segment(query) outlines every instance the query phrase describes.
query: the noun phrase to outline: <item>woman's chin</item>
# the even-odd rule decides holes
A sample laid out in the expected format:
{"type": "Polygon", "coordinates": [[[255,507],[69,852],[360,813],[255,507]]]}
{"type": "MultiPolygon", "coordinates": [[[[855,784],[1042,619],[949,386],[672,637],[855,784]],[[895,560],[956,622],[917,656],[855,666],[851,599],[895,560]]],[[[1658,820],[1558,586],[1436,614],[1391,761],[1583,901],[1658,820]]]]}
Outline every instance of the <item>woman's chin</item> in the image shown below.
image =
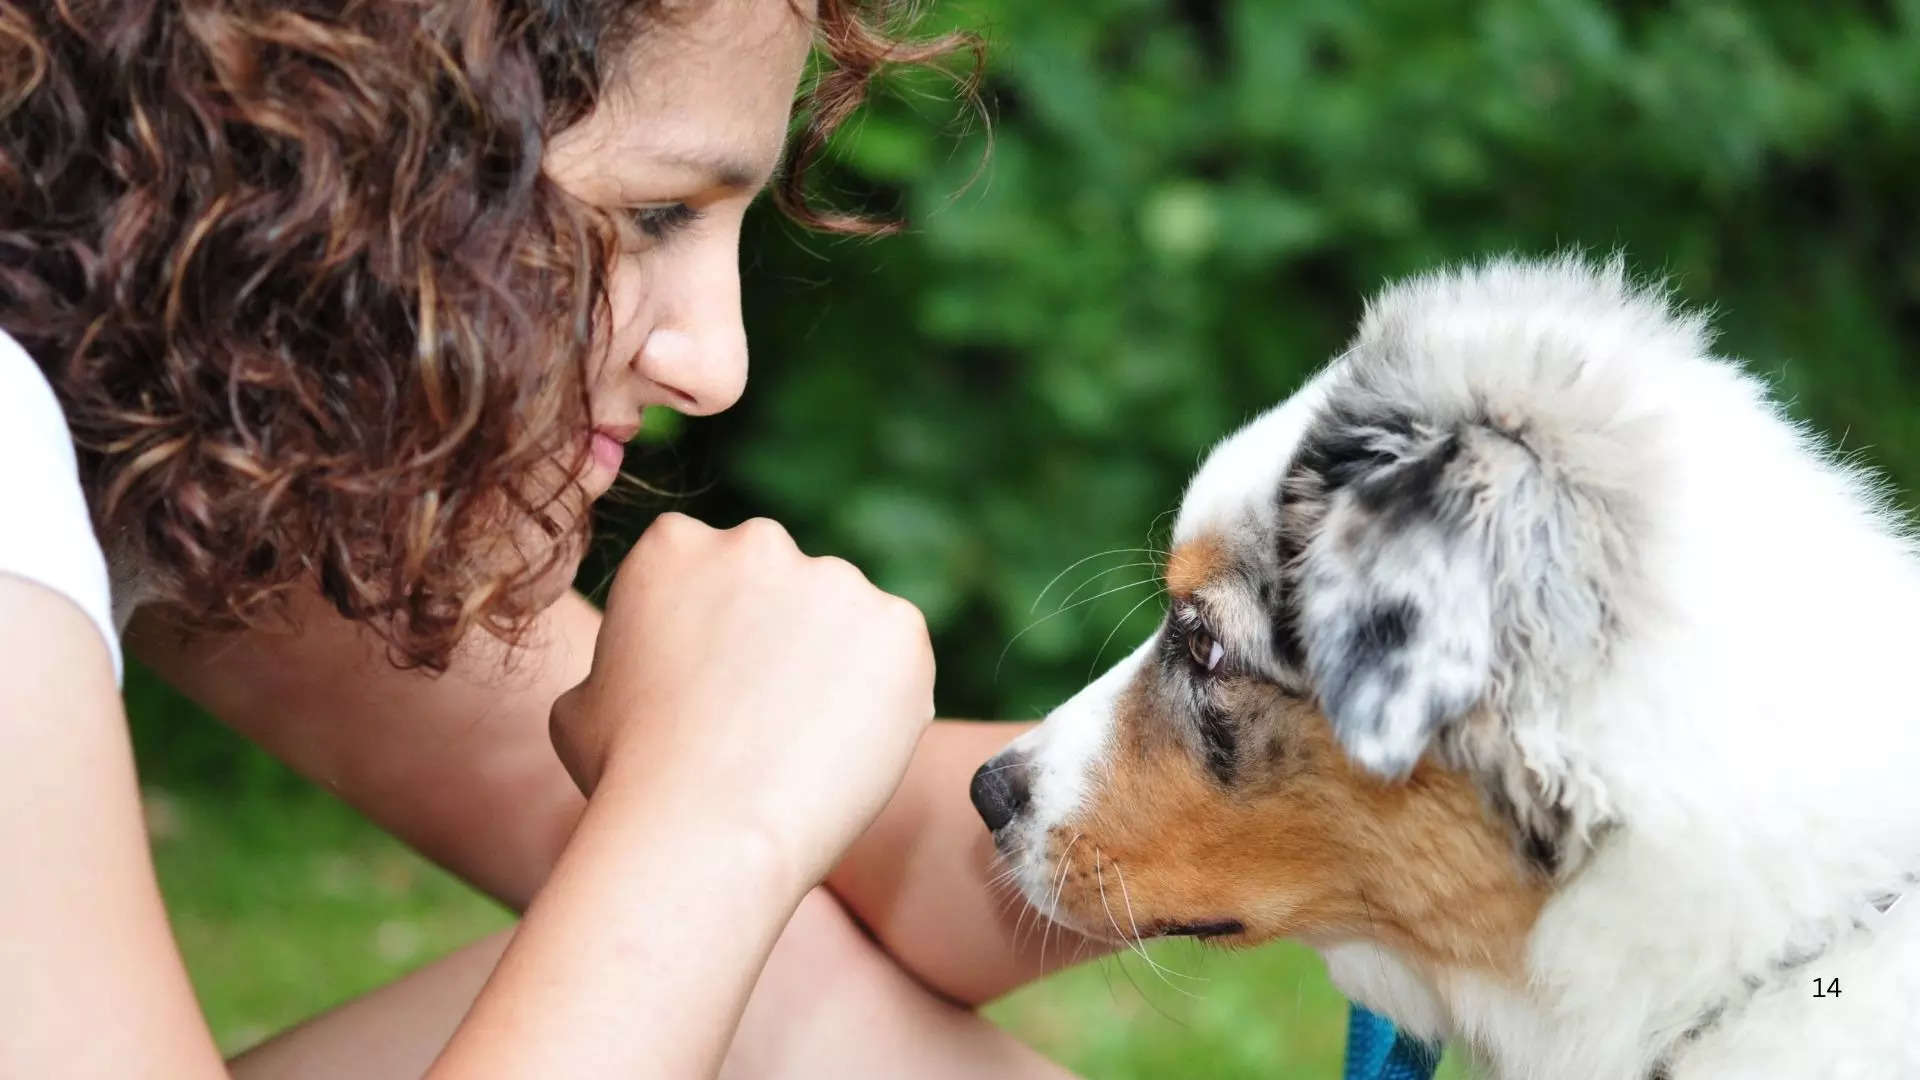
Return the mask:
{"type": "Polygon", "coordinates": [[[519,567],[515,575],[513,608],[528,614],[542,612],[568,593],[588,550],[588,529],[583,525],[590,513],[593,496],[589,477],[582,476],[534,517],[524,517],[495,553],[519,567]]]}
{"type": "Polygon", "coordinates": [[[557,542],[568,545],[568,550],[558,553],[552,564],[528,584],[525,595],[527,604],[532,610],[544,611],[570,592],[587,550],[586,537],[574,532],[557,542]]]}
{"type": "Polygon", "coordinates": [[[518,605],[523,611],[542,612],[569,593],[589,548],[589,530],[582,524],[590,519],[593,505],[619,481],[619,469],[590,455],[563,484],[556,497],[539,514],[545,521],[522,520],[510,557],[524,557],[528,564],[542,570],[536,577],[520,580],[518,605]]]}

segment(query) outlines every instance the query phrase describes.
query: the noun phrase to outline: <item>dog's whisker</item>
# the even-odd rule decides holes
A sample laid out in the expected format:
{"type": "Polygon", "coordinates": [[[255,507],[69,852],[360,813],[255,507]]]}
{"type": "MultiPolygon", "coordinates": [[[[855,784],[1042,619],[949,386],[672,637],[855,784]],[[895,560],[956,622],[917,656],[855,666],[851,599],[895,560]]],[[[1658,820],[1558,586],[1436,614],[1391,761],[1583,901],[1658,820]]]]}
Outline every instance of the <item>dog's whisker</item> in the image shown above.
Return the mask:
{"type": "Polygon", "coordinates": [[[1084,835],[1077,832],[1061,854],[1059,872],[1055,886],[1049,899],[1046,914],[1048,921],[1047,927],[1043,931],[1040,952],[1041,960],[1044,965],[1047,946],[1054,926],[1058,925],[1059,903],[1069,871],[1071,854],[1074,847],[1084,835]]]}
{"type": "Polygon", "coordinates": [[[1116,954],[1108,954],[1100,957],[1097,963],[1110,995],[1110,999],[1117,1007],[1118,1003],[1117,991],[1111,979],[1111,967],[1118,962],[1116,954]]]}
{"type": "MultiPolygon", "coordinates": [[[[1120,929],[1104,890],[1104,881],[1099,869],[1100,852],[1096,846],[1095,855],[1096,878],[1103,906],[1117,939],[1125,946],[1122,953],[1114,954],[1113,959],[1141,999],[1146,1002],[1162,1016],[1172,1022],[1184,1027],[1179,1020],[1168,1013],[1154,1000],[1134,978],[1124,962],[1124,953],[1137,952],[1152,965],[1153,961],[1146,955],[1144,947],[1137,938],[1131,939],[1120,929]]],[[[1112,994],[1112,983],[1108,980],[1109,989],[1112,994]]]]}
{"type": "Polygon", "coordinates": [[[1097,885],[1102,903],[1117,940],[1129,951],[1140,951],[1142,947],[1136,938],[1130,938],[1119,926],[1104,889],[1104,876],[1100,869],[1099,852],[1096,847],[1095,865],[1097,885]]]}
{"type": "Polygon", "coordinates": [[[1164,556],[1163,552],[1148,548],[1116,548],[1083,557],[1074,562],[1054,576],[1043,588],[1036,597],[1029,610],[1029,615],[1036,611],[1047,593],[1063,578],[1077,568],[1093,560],[1113,555],[1126,554],[1144,554],[1156,556],[1164,556]]]}
{"type": "MultiPolygon", "coordinates": [[[[1103,881],[1100,881],[1103,905],[1107,905],[1107,914],[1116,934],[1129,951],[1136,953],[1152,967],[1158,966],[1147,951],[1136,924],[1131,937],[1119,927],[1104,893],[1103,881]]],[[[1116,873],[1124,890],[1124,877],[1118,863],[1113,862],[1116,873]]],[[[1130,923],[1133,919],[1129,903],[1128,910],[1130,923]]]]}
{"type": "Polygon", "coordinates": [[[1132,569],[1151,568],[1158,570],[1161,563],[1144,561],[1116,565],[1093,574],[1077,585],[1063,598],[1060,605],[1054,610],[1060,610],[1068,606],[1081,591],[1102,578],[1120,571],[1132,569]]]}
{"type": "Polygon", "coordinates": [[[1024,899],[1017,890],[1010,890],[1001,897],[996,916],[1003,921],[1011,915],[1015,916],[1015,932],[1013,936],[1017,950],[1018,944],[1018,935],[1017,930],[1025,910],[1024,899]],[[1016,908],[1020,909],[1017,913],[1016,908]]]}
{"type": "Polygon", "coordinates": [[[1132,973],[1131,969],[1125,962],[1125,953],[1115,954],[1115,962],[1135,990],[1137,995],[1151,1007],[1162,1018],[1182,1028],[1186,1028],[1190,1026],[1171,1013],[1158,1001],[1152,996],[1148,994],[1132,973]]]}
{"type": "Polygon", "coordinates": [[[1157,579],[1148,578],[1101,591],[1045,615],[1024,627],[1010,638],[997,659],[993,676],[997,680],[1002,666],[1013,645],[1028,633],[1049,621],[1058,617],[1075,608],[1080,607],[1111,595],[1151,583],[1157,584],[1157,579]]]}
{"type": "Polygon", "coordinates": [[[1113,638],[1139,608],[1152,600],[1159,598],[1162,594],[1161,589],[1138,602],[1119,619],[1102,643],[1090,665],[1087,678],[1091,680],[1105,649],[1111,642],[1113,638]]]}
{"type": "MultiPolygon", "coordinates": [[[[1158,532],[1161,522],[1178,512],[1178,506],[1172,506],[1162,511],[1154,517],[1146,531],[1146,541],[1151,548],[1153,542],[1153,537],[1158,532]]],[[[1159,551],[1164,555],[1166,551],[1159,551]]]]}
{"type": "Polygon", "coordinates": [[[1153,959],[1146,950],[1131,906],[1123,869],[1117,861],[1113,864],[1122,893],[1124,905],[1133,929],[1134,939],[1142,958],[1147,961],[1151,970],[1171,988],[1190,997],[1198,996],[1172,983],[1170,975],[1194,981],[1207,981],[1197,977],[1171,971],[1153,959]]]}
{"type": "Polygon", "coordinates": [[[1011,890],[1012,897],[1019,905],[1012,932],[1013,946],[1016,952],[1023,950],[1029,935],[1029,921],[1035,910],[1033,904],[1027,899],[1024,889],[1020,888],[1017,881],[1010,883],[1014,886],[1011,890]]]}

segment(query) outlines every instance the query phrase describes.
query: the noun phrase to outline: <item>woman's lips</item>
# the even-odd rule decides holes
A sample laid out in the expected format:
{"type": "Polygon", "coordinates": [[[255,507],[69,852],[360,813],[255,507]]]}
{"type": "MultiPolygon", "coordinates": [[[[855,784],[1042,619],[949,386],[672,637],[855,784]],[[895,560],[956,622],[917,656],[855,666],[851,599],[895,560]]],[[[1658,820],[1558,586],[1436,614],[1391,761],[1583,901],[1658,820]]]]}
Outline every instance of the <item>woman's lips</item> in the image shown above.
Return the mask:
{"type": "Polygon", "coordinates": [[[596,426],[592,432],[590,442],[590,455],[595,464],[608,471],[617,472],[624,462],[625,445],[639,429],[636,424],[628,427],[596,426]]]}

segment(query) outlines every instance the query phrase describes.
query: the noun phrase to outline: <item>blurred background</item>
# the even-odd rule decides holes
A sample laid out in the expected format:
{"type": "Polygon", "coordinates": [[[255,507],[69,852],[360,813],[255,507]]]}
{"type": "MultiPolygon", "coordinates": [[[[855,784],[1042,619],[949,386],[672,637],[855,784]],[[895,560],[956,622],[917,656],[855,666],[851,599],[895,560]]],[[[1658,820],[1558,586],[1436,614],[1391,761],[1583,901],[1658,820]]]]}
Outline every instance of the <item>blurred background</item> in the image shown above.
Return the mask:
{"type": "MultiPolygon", "coordinates": [[[[1494,252],[1615,251],[1717,313],[1723,347],[1771,378],[1796,412],[1887,474],[1908,501],[1920,470],[1920,0],[1844,3],[1353,0],[952,0],[927,12],[926,29],[966,26],[988,37],[992,151],[936,76],[903,76],[843,133],[826,184],[840,202],[907,214],[911,231],[876,243],[822,240],[758,211],[744,250],[754,381],[738,409],[696,424],[653,415],[628,468],[685,497],[613,508],[580,585],[591,590],[649,516],[670,504],[722,525],[762,513],[783,521],[810,551],[844,555],[923,608],[937,640],[943,714],[1012,719],[1036,718],[1149,631],[1161,614],[1149,564],[1186,477],[1209,445],[1293,388],[1342,344],[1368,295],[1388,278],[1494,252]]],[[[232,1050],[508,921],[507,917],[134,671],[127,682],[158,865],[188,963],[223,1046],[232,1050]]],[[[1139,959],[1106,960],[1019,992],[989,1014],[1089,1077],[1335,1077],[1344,1015],[1314,956],[1289,946],[1233,955],[1173,944],[1157,960],[1200,981],[1161,982],[1139,959]]]]}

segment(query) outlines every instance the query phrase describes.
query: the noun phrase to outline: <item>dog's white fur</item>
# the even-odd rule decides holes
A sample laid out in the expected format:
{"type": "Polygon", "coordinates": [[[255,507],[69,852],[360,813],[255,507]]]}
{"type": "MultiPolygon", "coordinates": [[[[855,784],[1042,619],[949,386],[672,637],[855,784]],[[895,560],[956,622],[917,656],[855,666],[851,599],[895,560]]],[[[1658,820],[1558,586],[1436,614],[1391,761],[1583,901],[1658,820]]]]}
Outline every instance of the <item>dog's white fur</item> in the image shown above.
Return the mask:
{"type": "MultiPolygon", "coordinates": [[[[1711,351],[1704,319],[1676,311],[1663,293],[1632,284],[1616,262],[1598,268],[1572,257],[1545,262],[1504,260],[1396,285],[1371,304],[1354,345],[1302,391],[1218,445],[1190,485],[1175,528],[1175,544],[1209,531],[1271,528],[1276,490],[1300,441],[1350,368],[1394,349],[1410,357],[1370,388],[1423,414],[1471,405],[1520,431],[1546,467],[1591,495],[1568,527],[1595,535],[1559,537],[1595,577],[1606,626],[1550,611],[1576,632],[1534,634],[1473,692],[1497,701],[1501,723],[1486,735],[1456,716],[1446,731],[1343,730],[1341,740],[1357,760],[1387,774],[1431,746],[1490,782],[1518,784],[1555,807],[1576,850],[1527,940],[1524,987],[1467,971],[1424,971],[1380,945],[1355,941],[1322,948],[1339,988],[1415,1033],[1471,1045],[1500,1078],[1637,1080],[1662,1065],[1674,1080],[1745,1077],[1920,1077],[1920,897],[1885,906],[1888,896],[1920,889],[1920,710],[1913,688],[1920,665],[1920,559],[1877,485],[1783,415],[1759,381],[1711,351]],[[1814,979],[1839,982],[1840,996],[1814,997],[1814,979]]],[[[1035,763],[1031,811],[1020,827],[1038,836],[1073,812],[1102,765],[1113,695],[1150,652],[1145,645],[1017,744],[1035,763]]],[[[1044,868],[1019,867],[1028,894],[1045,904],[1044,868]]]]}

